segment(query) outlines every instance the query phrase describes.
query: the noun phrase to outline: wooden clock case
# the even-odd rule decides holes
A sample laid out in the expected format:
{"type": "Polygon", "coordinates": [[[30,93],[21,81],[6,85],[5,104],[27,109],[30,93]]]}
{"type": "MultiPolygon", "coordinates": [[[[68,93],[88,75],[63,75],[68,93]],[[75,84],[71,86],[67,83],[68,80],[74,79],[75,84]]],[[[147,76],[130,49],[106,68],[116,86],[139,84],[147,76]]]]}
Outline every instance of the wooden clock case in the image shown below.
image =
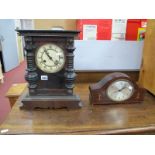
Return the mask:
{"type": "Polygon", "coordinates": [[[28,91],[24,96],[23,95],[21,108],[25,109],[44,108],[80,108],[82,105],[81,101],[79,97],[79,96],[73,94],[74,83],[76,76],[74,69],[74,49],[75,51],[74,43],[74,39],[76,35],[78,35],[79,31],[75,31],[53,30],[15,30],[17,31],[19,35],[24,36],[25,44],[25,49],[27,53],[27,66],[25,78],[28,83],[28,91]],[[62,49],[63,49],[65,57],[65,64],[63,68],[63,69],[56,73],[46,73],[39,69],[36,64],[35,60],[37,49],[43,45],[50,43],[57,45],[62,49]],[[41,80],[41,76],[47,76],[49,80],[41,80]]]}
{"type": "Polygon", "coordinates": [[[114,73],[109,74],[106,76],[100,81],[98,83],[92,84],[89,87],[90,93],[89,97],[90,99],[90,103],[94,105],[99,105],[116,104],[121,103],[125,104],[130,103],[128,104],[135,103],[139,103],[143,101],[144,99],[144,94],[145,90],[144,88],[140,88],[129,76],[123,73],[116,72],[114,73]],[[113,101],[107,97],[106,91],[109,85],[116,80],[120,79],[124,79],[129,81],[132,82],[132,83],[134,87],[134,92],[132,96],[127,100],[121,102],[113,101]]]}

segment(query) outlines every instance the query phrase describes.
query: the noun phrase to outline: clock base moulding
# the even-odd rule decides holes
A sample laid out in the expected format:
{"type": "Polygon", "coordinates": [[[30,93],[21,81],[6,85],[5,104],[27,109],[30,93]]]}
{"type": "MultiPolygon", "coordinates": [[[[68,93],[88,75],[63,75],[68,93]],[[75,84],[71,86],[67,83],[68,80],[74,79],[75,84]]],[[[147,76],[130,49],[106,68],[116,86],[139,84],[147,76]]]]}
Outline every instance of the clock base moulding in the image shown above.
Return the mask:
{"type": "Polygon", "coordinates": [[[21,102],[20,109],[25,109],[29,110],[38,109],[55,109],[62,108],[73,109],[80,108],[82,107],[82,103],[79,96],[78,95],[64,96],[59,97],[61,96],[29,96],[28,92],[26,93],[22,96],[21,102]]]}

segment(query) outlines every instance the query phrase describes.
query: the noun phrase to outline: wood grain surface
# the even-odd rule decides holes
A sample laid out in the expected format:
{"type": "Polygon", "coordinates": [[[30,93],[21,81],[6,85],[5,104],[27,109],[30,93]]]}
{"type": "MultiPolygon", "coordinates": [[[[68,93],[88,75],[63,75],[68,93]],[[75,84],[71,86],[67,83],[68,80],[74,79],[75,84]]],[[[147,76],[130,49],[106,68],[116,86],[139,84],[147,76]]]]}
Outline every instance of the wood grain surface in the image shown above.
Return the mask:
{"type": "Polygon", "coordinates": [[[19,84],[14,84],[10,87],[5,96],[8,97],[10,104],[11,109],[15,103],[16,102],[18,98],[21,94],[26,88],[27,87],[27,83],[17,83],[19,84]]]}
{"type": "Polygon", "coordinates": [[[155,95],[155,64],[155,20],[148,20],[146,32],[144,44],[143,55],[141,68],[140,73],[139,80],[139,84],[155,95]]]}
{"type": "Polygon", "coordinates": [[[0,134],[155,134],[155,97],[147,92],[145,96],[144,102],[140,104],[112,105],[99,105],[93,106],[89,104],[89,93],[88,89],[89,83],[85,84],[76,84],[75,90],[76,94],[79,94],[84,104],[84,108],[73,110],[60,109],[54,110],[47,110],[49,109],[30,111],[20,110],[17,101],[11,112],[6,120],[0,127],[0,134]]]}
{"type": "Polygon", "coordinates": [[[6,94],[6,97],[19,97],[24,90],[26,89],[27,85],[27,83],[16,83],[18,84],[13,84],[9,89],[6,94]]]}

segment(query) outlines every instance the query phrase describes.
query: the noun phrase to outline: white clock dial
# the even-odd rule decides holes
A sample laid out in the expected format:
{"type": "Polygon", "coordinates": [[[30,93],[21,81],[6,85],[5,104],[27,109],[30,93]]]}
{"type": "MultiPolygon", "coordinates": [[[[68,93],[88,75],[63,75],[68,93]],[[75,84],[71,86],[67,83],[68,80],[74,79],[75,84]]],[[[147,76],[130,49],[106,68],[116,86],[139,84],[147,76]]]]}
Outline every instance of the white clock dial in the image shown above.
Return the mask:
{"type": "Polygon", "coordinates": [[[124,101],[128,99],[132,96],[134,91],[134,87],[131,82],[130,82],[127,80],[121,79],[123,80],[119,79],[121,80],[117,80],[111,83],[108,88],[107,91],[107,95],[111,100],[116,101],[124,101]]]}
{"type": "Polygon", "coordinates": [[[44,44],[46,45],[42,45],[36,52],[36,63],[38,67],[38,68],[47,73],[55,73],[61,70],[63,67],[65,63],[65,59],[64,52],[60,47],[54,44],[44,44]]]}

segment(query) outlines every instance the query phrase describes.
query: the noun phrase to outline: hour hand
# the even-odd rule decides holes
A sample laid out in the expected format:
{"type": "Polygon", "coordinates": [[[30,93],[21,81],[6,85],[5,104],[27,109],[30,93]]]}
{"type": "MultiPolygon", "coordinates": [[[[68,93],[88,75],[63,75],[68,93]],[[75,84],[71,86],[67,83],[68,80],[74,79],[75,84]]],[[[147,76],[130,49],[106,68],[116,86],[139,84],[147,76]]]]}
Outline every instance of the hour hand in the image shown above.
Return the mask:
{"type": "Polygon", "coordinates": [[[59,61],[57,60],[53,62],[55,63],[54,64],[57,66],[59,63],[59,61]]]}

